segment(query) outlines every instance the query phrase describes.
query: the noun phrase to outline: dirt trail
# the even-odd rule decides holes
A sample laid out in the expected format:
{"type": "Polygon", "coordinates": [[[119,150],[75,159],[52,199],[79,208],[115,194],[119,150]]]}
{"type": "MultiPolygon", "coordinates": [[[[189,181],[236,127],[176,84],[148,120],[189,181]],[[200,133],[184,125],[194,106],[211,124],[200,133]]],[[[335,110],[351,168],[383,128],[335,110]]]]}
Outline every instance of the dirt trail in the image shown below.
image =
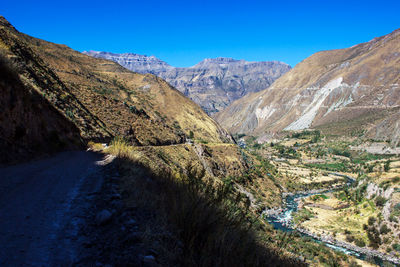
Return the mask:
{"type": "Polygon", "coordinates": [[[67,266],[73,264],[79,256],[80,246],[84,241],[84,237],[78,235],[79,226],[85,221],[85,212],[89,207],[94,194],[100,190],[103,181],[102,166],[108,163],[112,158],[104,161],[102,155],[91,152],[77,151],[60,153],[51,158],[4,168],[0,168],[0,266],[67,266]]]}

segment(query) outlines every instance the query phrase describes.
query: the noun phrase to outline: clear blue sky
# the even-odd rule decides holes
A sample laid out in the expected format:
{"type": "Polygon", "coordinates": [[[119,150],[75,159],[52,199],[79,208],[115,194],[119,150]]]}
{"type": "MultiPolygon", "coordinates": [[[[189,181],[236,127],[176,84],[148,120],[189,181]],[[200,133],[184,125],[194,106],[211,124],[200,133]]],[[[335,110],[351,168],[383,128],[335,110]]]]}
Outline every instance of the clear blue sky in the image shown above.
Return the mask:
{"type": "Polygon", "coordinates": [[[78,1],[74,0],[62,1],[30,1],[4,0],[0,6],[0,14],[4,16],[19,30],[30,35],[53,42],[65,44],[79,51],[94,50],[117,52],[131,52],[148,55],[153,55],[175,66],[184,67],[193,65],[205,58],[220,57],[229,57],[253,61],[276,60],[283,61],[293,66],[313,53],[322,50],[348,47],[388,33],[400,27],[400,0],[348,1],[311,0],[263,1],[242,0],[218,1],[175,1],[171,0],[155,1],[146,0],[138,1],[78,1]]]}

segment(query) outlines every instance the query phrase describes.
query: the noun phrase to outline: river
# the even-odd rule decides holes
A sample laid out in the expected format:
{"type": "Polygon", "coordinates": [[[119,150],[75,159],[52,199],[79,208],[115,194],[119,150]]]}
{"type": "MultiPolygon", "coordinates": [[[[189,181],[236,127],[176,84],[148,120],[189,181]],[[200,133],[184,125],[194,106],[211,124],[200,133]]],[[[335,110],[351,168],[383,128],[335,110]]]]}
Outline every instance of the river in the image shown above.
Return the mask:
{"type": "MultiPolygon", "coordinates": [[[[304,198],[318,194],[331,192],[339,190],[344,187],[343,186],[332,189],[326,189],[314,190],[306,192],[300,192],[292,194],[285,194],[282,196],[283,200],[282,208],[273,210],[268,210],[264,212],[266,220],[276,229],[287,232],[298,231],[301,235],[309,237],[315,242],[326,245],[326,246],[349,255],[355,256],[359,259],[364,260],[368,258],[372,258],[378,266],[383,266],[384,262],[387,261],[398,265],[400,263],[399,259],[389,257],[378,252],[364,248],[357,247],[347,243],[334,240],[332,237],[321,237],[314,235],[303,229],[296,229],[293,223],[293,213],[297,211],[299,201],[304,198]]],[[[346,186],[352,186],[355,184],[355,180],[351,177],[336,173],[331,174],[347,178],[346,186]]]]}

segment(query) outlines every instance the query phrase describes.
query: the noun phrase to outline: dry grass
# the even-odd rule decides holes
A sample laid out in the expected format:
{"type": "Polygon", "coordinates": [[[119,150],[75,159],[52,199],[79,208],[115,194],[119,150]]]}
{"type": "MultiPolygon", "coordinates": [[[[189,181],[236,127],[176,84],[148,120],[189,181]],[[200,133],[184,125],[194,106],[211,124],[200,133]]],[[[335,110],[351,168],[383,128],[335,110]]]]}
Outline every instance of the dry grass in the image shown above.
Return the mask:
{"type": "MultiPolygon", "coordinates": [[[[215,177],[208,175],[190,145],[176,145],[164,147],[131,147],[123,138],[116,138],[111,142],[110,146],[106,151],[118,156],[118,165],[123,176],[120,187],[127,207],[146,211],[152,219],[146,222],[145,233],[143,237],[146,242],[160,252],[160,262],[164,266],[281,266],[297,266],[302,264],[272,248],[264,239],[265,226],[249,211],[248,201],[243,196],[222,183],[215,177]],[[175,164],[179,163],[179,169],[175,164]]],[[[211,144],[207,152],[222,158],[224,150],[233,149],[227,145],[211,144]]],[[[227,162],[235,162],[236,158],[232,153],[227,162]]]]}
{"type": "MultiPolygon", "coordinates": [[[[323,234],[336,235],[336,238],[343,241],[346,241],[346,236],[344,232],[346,230],[352,233],[352,235],[368,243],[368,239],[366,233],[363,229],[363,225],[368,223],[368,219],[371,215],[377,217],[378,211],[369,205],[364,206],[365,202],[354,207],[336,210],[329,210],[321,208],[312,207],[306,207],[317,215],[301,225],[315,233],[323,234]],[[355,212],[356,208],[359,212],[355,212]]],[[[339,202],[334,199],[325,200],[320,202],[333,207],[335,207],[339,202]]]]}
{"type": "Polygon", "coordinates": [[[133,157],[132,150],[132,146],[130,146],[126,140],[120,137],[116,137],[118,138],[114,138],[111,142],[109,148],[106,149],[106,153],[107,152],[121,158],[129,158],[134,159],[133,157]]]}
{"type": "Polygon", "coordinates": [[[93,141],[89,141],[87,145],[90,149],[96,152],[100,152],[104,150],[104,148],[103,144],[94,142],[93,141]]]}
{"type": "Polygon", "coordinates": [[[204,170],[188,165],[185,173],[181,173],[179,179],[169,171],[164,169],[155,173],[138,162],[132,159],[132,150],[122,140],[116,140],[110,149],[114,154],[119,155],[119,165],[123,176],[121,186],[126,204],[128,208],[144,209],[154,214],[153,221],[147,223],[147,229],[144,239],[152,245],[157,244],[157,248],[160,252],[162,265],[186,266],[298,266],[302,264],[280,254],[276,250],[269,248],[267,243],[261,238],[265,229],[249,211],[247,202],[238,194],[232,192],[222,185],[206,177],[204,170]]]}

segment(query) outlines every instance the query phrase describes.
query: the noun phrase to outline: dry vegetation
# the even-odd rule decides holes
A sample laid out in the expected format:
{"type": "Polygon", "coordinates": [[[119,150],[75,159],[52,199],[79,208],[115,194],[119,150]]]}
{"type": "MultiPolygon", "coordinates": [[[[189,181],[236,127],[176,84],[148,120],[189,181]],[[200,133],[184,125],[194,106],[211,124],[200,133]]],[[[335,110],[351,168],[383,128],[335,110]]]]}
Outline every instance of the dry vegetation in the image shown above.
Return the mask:
{"type": "Polygon", "coordinates": [[[0,17],[0,51],[6,55],[15,64],[23,82],[33,88],[61,113],[78,127],[83,138],[88,141],[109,141],[115,136],[124,136],[130,143],[138,145],[164,145],[185,143],[187,138],[195,133],[194,138],[205,142],[228,143],[232,141],[229,134],[225,131],[198,106],[163,80],[153,75],[133,73],[113,62],[94,58],[84,55],[65,46],[51,43],[22,34],[12,27],[5,19],[0,17]]]}
{"type": "Polygon", "coordinates": [[[11,163],[61,151],[67,149],[76,149],[84,147],[79,134],[79,130],[59,112],[39,95],[32,87],[23,83],[18,75],[16,68],[0,51],[0,125],[0,164],[11,163]]]}
{"type": "MultiPolygon", "coordinates": [[[[256,218],[250,210],[245,197],[223,183],[218,182],[210,177],[199,161],[190,163],[178,172],[172,165],[158,166],[159,161],[153,165],[147,165],[155,159],[146,157],[158,154],[153,152],[139,156],[136,148],[129,145],[121,139],[116,139],[106,151],[118,156],[120,169],[123,176],[121,183],[122,192],[128,208],[141,208],[151,211],[157,211],[152,222],[148,226],[148,234],[145,239],[152,244],[158,244],[157,250],[162,252],[160,261],[167,265],[173,264],[183,266],[281,266],[298,266],[303,264],[270,244],[263,237],[268,227],[256,218]]],[[[168,149],[179,149],[178,146],[172,146],[168,149]]],[[[177,154],[165,154],[166,157],[177,154]]]]}

